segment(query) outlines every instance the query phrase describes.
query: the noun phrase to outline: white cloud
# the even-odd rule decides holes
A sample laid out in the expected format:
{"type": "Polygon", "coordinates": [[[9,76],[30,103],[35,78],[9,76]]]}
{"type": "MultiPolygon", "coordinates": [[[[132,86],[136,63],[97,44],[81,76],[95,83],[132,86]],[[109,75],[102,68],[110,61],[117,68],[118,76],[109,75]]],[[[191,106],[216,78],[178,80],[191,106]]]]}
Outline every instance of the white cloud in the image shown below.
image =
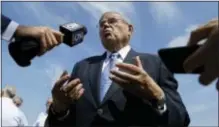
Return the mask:
{"type": "Polygon", "coordinates": [[[204,112],[210,108],[211,108],[211,106],[203,104],[196,104],[191,106],[187,109],[189,109],[189,113],[191,114],[196,113],[200,113],[204,112]]]}
{"type": "Polygon", "coordinates": [[[94,20],[93,23],[97,23],[100,17],[104,12],[111,11],[115,11],[120,13],[129,21],[131,21],[131,17],[135,15],[135,10],[134,5],[130,2],[85,2],[87,3],[83,2],[79,2],[78,4],[89,13],[95,18],[95,22],[94,20]]]}
{"type": "Polygon", "coordinates": [[[185,104],[191,120],[190,126],[216,126],[218,122],[218,116],[217,118],[218,110],[218,93],[215,88],[215,82],[205,87],[199,84],[198,79],[199,75],[177,75],[176,77],[179,82],[179,91],[184,103],[185,104]]]}
{"type": "Polygon", "coordinates": [[[188,111],[190,115],[191,121],[190,126],[217,126],[218,122],[218,103],[212,101],[207,103],[208,102],[201,104],[203,103],[198,103],[191,105],[187,106],[188,111]]]}
{"type": "MultiPolygon", "coordinates": [[[[23,2],[22,4],[27,10],[29,14],[31,12],[34,18],[41,24],[48,26],[57,26],[57,24],[63,24],[69,21],[70,21],[69,17],[64,17],[63,15],[61,16],[57,14],[52,11],[49,11],[49,8],[44,4],[46,3],[38,2],[23,2]]],[[[33,19],[32,19],[30,20],[35,20],[33,19]]]]}
{"type": "MultiPolygon", "coordinates": [[[[187,45],[190,35],[192,31],[199,27],[199,25],[191,25],[189,26],[185,29],[183,34],[178,36],[174,38],[168,43],[168,47],[172,47],[185,46],[187,45]]],[[[198,43],[198,44],[202,44],[206,41],[204,40],[206,39],[202,40],[199,42],[198,43]]]]}
{"type": "Polygon", "coordinates": [[[172,47],[185,46],[187,43],[190,36],[190,32],[198,27],[198,25],[190,25],[190,26],[186,28],[183,34],[178,36],[174,38],[168,43],[168,47],[172,47]]]}
{"type": "Polygon", "coordinates": [[[182,20],[182,14],[180,10],[176,4],[177,3],[171,2],[150,2],[149,5],[150,10],[151,14],[154,19],[158,24],[165,23],[172,23],[170,24],[178,22],[181,18],[182,20]]]}

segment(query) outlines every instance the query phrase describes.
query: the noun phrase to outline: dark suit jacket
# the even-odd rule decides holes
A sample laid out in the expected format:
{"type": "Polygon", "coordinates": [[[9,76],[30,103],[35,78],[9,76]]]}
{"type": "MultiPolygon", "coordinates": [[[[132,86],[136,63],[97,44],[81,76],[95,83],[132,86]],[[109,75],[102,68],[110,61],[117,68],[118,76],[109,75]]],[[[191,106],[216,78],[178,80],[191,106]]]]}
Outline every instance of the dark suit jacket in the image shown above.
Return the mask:
{"type": "Polygon", "coordinates": [[[113,83],[104,99],[103,103],[99,103],[97,98],[99,93],[98,94],[98,90],[100,75],[100,71],[102,67],[102,64],[107,54],[100,56],[95,56],[81,61],[76,64],[73,70],[72,77],[78,77],[82,81],[85,92],[83,96],[74,104],[70,108],[70,113],[65,119],[61,121],[57,119],[55,115],[54,116],[50,110],[47,121],[48,125],[45,126],[51,127],[60,126],[60,127],[71,126],[71,127],[76,126],[127,126],[170,126],[177,127],[188,126],[190,122],[190,118],[177,90],[178,85],[172,74],[167,70],[158,57],[154,56],[154,55],[138,53],[132,50],[128,54],[124,62],[129,63],[134,63],[132,58],[139,55],[143,64],[145,70],[163,90],[165,93],[166,99],[167,111],[163,115],[159,115],[155,110],[141,99],[127,92],[117,85],[118,84],[113,83]]]}
{"type": "Polygon", "coordinates": [[[11,21],[9,18],[3,15],[1,15],[1,36],[3,34],[11,21]]]}

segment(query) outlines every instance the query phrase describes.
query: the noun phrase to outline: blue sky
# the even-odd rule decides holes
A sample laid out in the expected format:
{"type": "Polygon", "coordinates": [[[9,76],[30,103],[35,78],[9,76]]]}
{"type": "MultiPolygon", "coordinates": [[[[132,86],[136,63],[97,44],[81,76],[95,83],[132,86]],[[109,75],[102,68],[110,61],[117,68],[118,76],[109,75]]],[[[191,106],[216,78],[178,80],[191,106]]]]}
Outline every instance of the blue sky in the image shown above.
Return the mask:
{"type": "MultiPolygon", "coordinates": [[[[104,53],[104,50],[99,39],[98,32],[96,25],[101,14],[106,11],[117,11],[123,14],[127,19],[131,21],[134,26],[134,34],[130,45],[136,50],[142,52],[156,53],[161,48],[185,45],[189,36],[190,31],[200,25],[218,16],[218,4],[215,2],[164,2],[109,2],[110,3],[102,2],[33,2],[2,2],[2,13],[6,15],[21,24],[49,26],[57,30],[60,24],[74,21],[83,24],[87,27],[88,32],[83,43],[75,47],[70,48],[63,44],[48,53],[42,57],[33,59],[31,67],[23,68],[17,66],[8,53],[7,41],[2,43],[2,84],[3,88],[7,84],[13,85],[17,87],[18,94],[23,98],[24,102],[22,109],[26,115],[31,126],[39,113],[45,110],[45,103],[47,98],[51,96],[51,89],[55,81],[65,68],[70,74],[73,67],[76,62],[90,56],[104,53]]],[[[214,81],[210,87],[203,87],[197,82],[198,75],[175,75],[179,83],[179,91],[191,117],[191,126],[214,126],[218,125],[218,94],[215,88],[215,83],[214,81]]]]}

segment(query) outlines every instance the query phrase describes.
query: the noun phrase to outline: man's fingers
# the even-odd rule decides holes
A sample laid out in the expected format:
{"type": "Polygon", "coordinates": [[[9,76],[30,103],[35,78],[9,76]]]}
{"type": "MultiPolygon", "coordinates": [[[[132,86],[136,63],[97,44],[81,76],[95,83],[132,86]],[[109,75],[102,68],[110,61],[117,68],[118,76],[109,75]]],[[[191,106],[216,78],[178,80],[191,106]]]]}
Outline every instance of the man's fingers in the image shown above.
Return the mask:
{"type": "Polygon", "coordinates": [[[78,79],[75,79],[71,81],[66,85],[61,88],[64,92],[67,92],[74,88],[74,87],[80,83],[80,79],[76,78],[78,79]]]}
{"type": "Polygon", "coordinates": [[[136,64],[138,67],[143,68],[141,61],[139,56],[136,56],[135,58],[136,64]]]}
{"type": "Polygon", "coordinates": [[[76,97],[77,100],[81,98],[81,97],[84,93],[85,89],[83,88],[79,90],[79,92],[76,97]]]}
{"type": "Polygon", "coordinates": [[[64,70],[60,77],[60,78],[68,74],[67,70],[64,70]]]}
{"type": "Polygon", "coordinates": [[[73,87],[75,88],[70,91],[71,93],[71,98],[72,98],[76,99],[79,93],[79,92],[83,87],[82,83],[80,86],[80,84],[78,85],[75,87],[73,87]]]}
{"type": "Polygon", "coordinates": [[[206,60],[208,58],[202,56],[205,56],[205,52],[203,52],[206,48],[206,46],[203,46],[201,47],[185,60],[184,65],[184,70],[187,72],[191,72],[198,67],[202,66],[206,60]]]}
{"type": "Polygon", "coordinates": [[[50,32],[46,32],[46,36],[47,46],[45,50],[47,51],[48,50],[52,48],[53,42],[52,44],[52,39],[49,33],[50,32]]]}
{"type": "Polygon", "coordinates": [[[78,84],[68,84],[70,85],[62,89],[64,90],[64,91],[68,93],[68,92],[72,92],[77,91],[82,88],[83,88],[83,85],[80,83],[76,83],[78,84]]]}
{"type": "Polygon", "coordinates": [[[83,88],[83,86],[80,82],[80,84],[77,84],[73,89],[73,91],[78,91],[83,88]]]}
{"type": "Polygon", "coordinates": [[[54,87],[57,88],[61,88],[66,81],[70,79],[70,76],[68,75],[66,75],[62,77],[56,82],[54,87]]]}
{"type": "Polygon", "coordinates": [[[209,25],[210,23],[213,24],[211,23],[218,24],[219,20],[218,22],[218,16],[217,18],[213,18],[213,19],[209,21],[209,25]]]}
{"type": "Polygon", "coordinates": [[[43,55],[44,54],[46,50],[45,50],[47,46],[46,37],[45,35],[42,35],[40,41],[41,41],[40,44],[40,51],[39,56],[43,55]]]}
{"type": "Polygon", "coordinates": [[[116,70],[111,70],[111,72],[110,70],[111,74],[116,75],[114,76],[118,77],[122,79],[129,80],[134,80],[135,78],[136,77],[132,75],[122,71],[116,70]]]}
{"type": "Polygon", "coordinates": [[[185,60],[184,64],[184,68],[186,72],[190,72],[197,68],[197,67],[201,67],[200,66],[205,64],[205,62],[207,62],[210,57],[213,57],[211,56],[210,56],[213,51],[215,51],[215,47],[218,46],[217,40],[215,39],[218,39],[217,34],[214,34],[218,32],[212,31],[210,36],[209,36],[207,41],[194,53],[185,60]]]}
{"type": "Polygon", "coordinates": [[[56,39],[59,43],[63,42],[63,40],[64,34],[58,31],[52,29],[51,32],[52,30],[52,32],[56,38],[56,39]]]}
{"type": "Polygon", "coordinates": [[[218,76],[214,75],[208,71],[206,71],[202,73],[199,78],[199,82],[204,85],[209,85],[212,81],[216,79],[217,77],[218,76]]]}
{"type": "Polygon", "coordinates": [[[190,72],[197,68],[198,67],[202,66],[203,65],[204,65],[207,60],[209,56],[210,51],[209,53],[209,51],[211,46],[210,47],[209,41],[211,44],[211,40],[207,40],[207,42],[205,43],[190,56],[184,61],[184,68],[186,72],[190,72]]]}
{"type": "Polygon", "coordinates": [[[52,48],[56,46],[57,44],[58,46],[58,42],[54,34],[50,31],[48,34],[50,35],[52,42],[52,48]]]}
{"type": "Polygon", "coordinates": [[[122,86],[125,84],[129,84],[129,81],[122,79],[114,75],[110,75],[109,78],[116,83],[122,86]]]}
{"type": "Polygon", "coordinates": [[[80,87],[82,88],[80,88],[70,91],[70,98],[72,98],[74,100],[80,99],[78,98],[83,94],[84,90],[84,88],[80,87]]]}
{"type": "Polygon", "coordinates": [[[188,46],[197,44],[198,42],[208,37],[212,30],[215,26],[214,24],[209,24],[209,23],[207,24],[202,26],[198,28],[192,32],[191,33],[190,38],[188,42],[188,46]]]}
{"type": "Polygon", "coordinates": [[[60,36],[64,35],[64,34],[56,30],[52,29],[51,30],[54,35],[55,33],[55,37],[56,35],[60,36]]]}
{"type": "Polygon", "coordinates": [[[124,70],[129,72],[136,73],[140,72],[140,69],[136,66],[132,64],[122,63],[117,63],[116,65],[119,69],[124,70]]]}

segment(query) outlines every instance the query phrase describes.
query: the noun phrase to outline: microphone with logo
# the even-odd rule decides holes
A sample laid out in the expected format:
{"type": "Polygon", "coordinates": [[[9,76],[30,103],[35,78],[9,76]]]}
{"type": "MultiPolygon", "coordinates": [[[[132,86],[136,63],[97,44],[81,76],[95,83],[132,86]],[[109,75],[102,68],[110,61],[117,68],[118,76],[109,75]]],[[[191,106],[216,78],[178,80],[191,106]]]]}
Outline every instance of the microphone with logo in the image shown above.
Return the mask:
{"type": "MultiPolygon", "coordinates": [[[[32,38],[19,38],[15,39],[15,42],[10,43],[8,49],[9,47],[9,52],[14,61],[20,66],[22,67],[26,67],[31,65],[31,60],[35,57],[36,57],[40,50],[40,44],[36,39],[32,38]]],[[[59,29],[64,35],[63,39],[63,43],[64,43],[70,47],[72,47],[81,43],[82,42],[83,42],[84,37],[87,33],[87,28],[83,25],[82,25],[75,23],[65,23],[67,24],[60,25],[59,29]]]]}

